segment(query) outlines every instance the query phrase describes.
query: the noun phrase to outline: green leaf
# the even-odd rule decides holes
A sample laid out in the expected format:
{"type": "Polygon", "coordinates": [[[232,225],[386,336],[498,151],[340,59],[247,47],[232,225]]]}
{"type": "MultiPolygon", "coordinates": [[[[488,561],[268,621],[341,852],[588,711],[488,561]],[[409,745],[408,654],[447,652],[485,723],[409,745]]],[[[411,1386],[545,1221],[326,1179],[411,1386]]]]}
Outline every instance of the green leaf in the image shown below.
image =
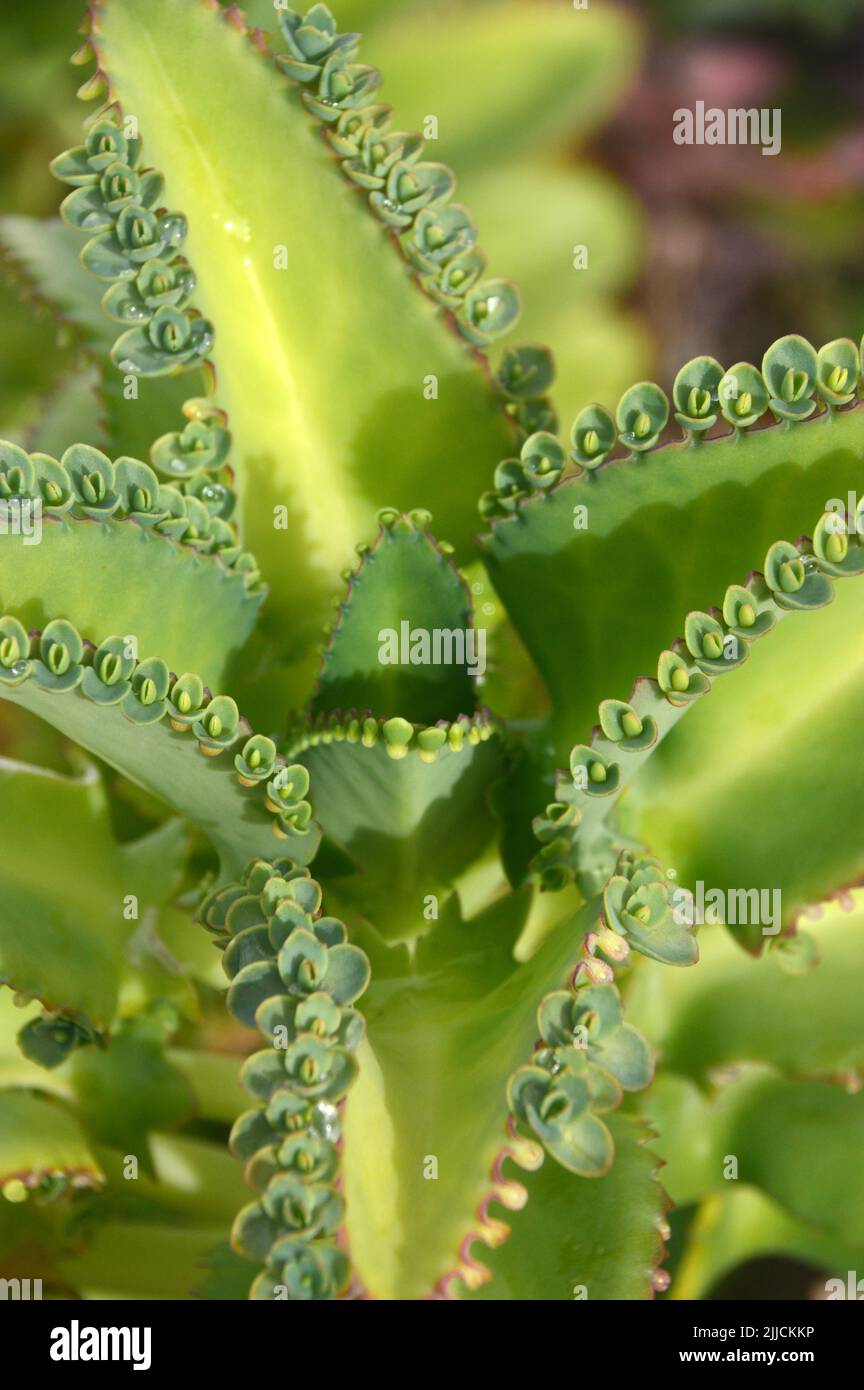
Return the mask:
{"type": "MultiPolygon", "coordinates": [[[[387,936],[405,940],[428,928],[425,912],[427,895],[444,893],[452,882],[478,856],[494,835],[494,822],[486,804],[487,791],[502,767],[502,744],[496,735],[455,748],[448,744],[448,729],[416,730],[404,720],[385,721],[378,738],[376,720],[364,721],[377,731],[374,747],[347,741],[323,743],[297,754],[310,772],[317,818],[325,835],[349,857],[355,871],[328,884],[340,903],[360,911],[387,936]],[[423,745],[432,734],[441,735],[438,749],[424,754],[423,745]]],[[[449,727],[458,732],[473,729],[466,721],[449,727]]]]}
{"type": "Polygon", "coordinates": [[[858,640],[864,596],[864,585],[852,580],[836,584],[833,602],[815,612],[791,615],[762,641],[753,642],[747,661],[736,671],[716,681],[708,697],[692,705],[636,775],[624,807],[624,828],[644,839],[687,888],[701,881],[706,891],[765,890],[758,914],[748,907],[744,923],[733,927],[733,933],[748,949],[759,949],[775,930],[775,908],[786,926],[802,907],[819,902],[838,885],[857,881],[864,870],[856,769],[864,753],[864,736],[858,711],[858,640]],[[762,922],[763,900],[770,910],[768,921],[762,922]]]}
{"type": "Polygon", "coordinates": [[[94,768],[75,779],[4,760],[0,761],[0,820],[4,850],[0,880],[3,908],[0,918],[0,980],[27,996],[36,996],[49,1006],[80,1013],[99,1028],[108,1026],[115,1010],[122,964],[123,945],[130,928],[123,918],[124,888],[117,872],[104,872],[116,852],[109,822],[107,804],[94,768]]]}
{"type": "MultiPolygon", "coordinates": [[[[74,778],[0,759],[0,832],[7,851],[0,874],[0,979],[25,996],[33,996],[104,1031],[118,1008],[131,1013],[154,997],[168,1000],[189,1017],[198,1014],[190,974],[207,977],[198,940],[189,933],[188,918],[170,905],[178,889],[188,846],[188,832],[176,821],[124,846],[115,841],[107,799],[94,768],[74,778]],[[129,916],[130,897],[134,897],[137,916],[129,916]],[[46,879],[45,864],[53,866],[46,879]]],[[[15,1032],[26,1021],[19,1016],[15,1032]]]]}
{"type": "Polygon", "coordinates": [[[102,1184],[104,1176],[76,1120],[66,1107],[55,1099],[34,1094],[26,1090],[0,1089],[0,1196],[11,1202],[25,1201],[31,1193],[39,1194],[41,1188],[45,1195],[58,1186],[63,1190],[67,1181],[76,1187],[93,1187],[102,1184]]]}
{"type": "MultiPolygon", "coordinates": [[[[100,374],[100,393],[105,410],[108,441],[114,452],[145,457],[152,440],[176,426],[182,404],[188,397],[203,394],[203,376],[196,372],[172,378],[138,380],[135,395],[131,395],[124,380],[107,357],[117,334],[117,325],[107,318],[100,304],[106,285],[84,269],[79,260],[82,243],[80,234],[58,220],[46,220],[10,215],[0,218],[0,244],[5,247],[20,275],[31,285],[37,300],[47,302],[64,322],[70,324],[92,356],[100,374]]],[[[60,438],[60,445],[36,444],[50,452],[51,447],[66,448],[72,438],[81,438],[84,433],[80,418],[73,429],[60,438]]],[[[90,434],[87,442],[99,444],[100,440],[90,434]]]]}
{"type": "Polygon", "coordinates": [[[126,1155],[136,1155],[143,1164],[149,1165],[148,1138],[151,1131],[176,1128],[191,1117],[194,1108],[193,1095],[182,1075],[165,1056],[165,1031],[157,1016],[132,1019],[113,1034],[106,1050],[88,1049],[74,1053],[64,1068],[75,1092],[81,1116],[96,1142],[118,1149],[126,1155]]]}
{"type": "Polygon", "coordinates": [[[579,956],[584,933],[597,918],[596,903],[559,927],[527,964],[516,966],[511,954],[521,924],[517,900],[505,899],[465,924],[451,909],[419,949],[413,965],[406,948],[383,949],[370,932],[356,936],[372,959],[372,979],[362,1002],[369,1037],[358,1049],[360,1072],[346,1104],[343,1164],[348,1236],[356,1273],[373,1296],[416,1298],[459,1275],[464,1241],[484,1223],[479,1204],[504,1188],[504,1197],[519,1198],[519,1191],[492,1171],[503,1150],[515,1151],[523,1163],[537,1161],[536,1144],[506,1138],[506,1083],[510,1072],[531,1054],[537,1035],[536,1007],[543,993],[566,982],[579,956]],[[437,1159],[437,1179],[423,1177],[430,1158],[437,1159]]]}
{"type": "Polygon", "coordinates": [[[373,214],[348,190],[296,93],[240,32],[202,5],[177,5],[168,0],[109,1],[100,11],[96,39],[119,102],[139,119],[147,160],[165,173],[167,198],[181,206],[190,226],[185,248],[197,275],[196,304],[217,329],[213,356],[230,421],[246,541],[260,559],[272,592],[271,631],[277,644],[300,646],[323,621],[333,575],[345,567],[357,538],[367,533],[382,495],[402,509],[428,503],[445,535],[464,550],[473,525],[460,500],[473,477],[478,489],[507,438],[502,411],[464,344],[449,334],[434,304],[416,289],[373,214]],[[375,354],[357,357],[360,339],[377,343],[375,354]],[[430,376],[437,378],[437,399],[423,397],[430,376]],[[291,178],[273,175],[287,160],[291,178]],[[459,440],[458,467],[452,463],[453,440],[459,440]],[[185,56],[194,50],[201,60],[190,66],[185,56]]]}
{"type": "Polygon", "coordinates": [[[760,1188],[793,1216],[850,1245],[864,1245],[864,1198],[858,1178],[864,1153],[864,1094],[851,1094],[825,1083],[788,1081],[761,1067],[742,1069],[738,1079],[720,1088],[713,1100],[706,1100],[692,1083],[670,1076],[656,1083],[644,1102],[646,1116],[659,1135],[652,1147],[665,1160],[664,1181],[675,1204],[686,1204],[709,1193],[729,1190],[729,1158],[737,1159],[737,1181],[760,1188]]]}
{"type": "Polygon", "coordinates": [[[812,921],[805,916],[798,924],[798,935],[753,961],[738,950],[729,933],[706,926],[700,933],[700,964],[694,971],[673,972],[646,964],[635,973],[627,998],[627,1019],[647,1033],[663,1054],[665,1067],[698,1080],[716,1069],[747,1060],[769,1063],[792,1075],[836,1078],[854,1075],[864,1066],[864,1045],[859,1028],[862,981],[861,939],[864,902],[855,890],[848,897],[823,904],[812,921]],[[804,937],[814,946],[816,962],[806,973],[796,973],[787,952],[804,937]]]}
{"type": "Polygon", "coordinates": [[[0,593],[6,611],[16,611],[28,629],[42,628],[49,618],[61,613],[85,633],[113,632],[136,638],[141,654],[158,653],[172,671],[197,670],[213,687],[221,684],[248,637],[260,608],[263,595],[248,592],[242,573],[228,568],[217,556],[206,556],[128,520],[100,524],[91,519],[57,520],[44,518],[40,544],[30,544],[27,536],[0,535],[0,593]],[[159,595],[171,594],[170,604],[160,600],[159,595]]]}
{"type": "Polygon", "coordinates": [[[606,1119],[615,1141],[616,1160],[609,1174],[597,1179],[576,1178],[548,1157],[537,1172],[520,1176],[529,1196],[524,1209],[507,1217],[512,1232],[500,1247],[482,1253],[482,1261],[490,1271],[492,1280],[461,1296],[476,1300],[629,1300],[653,1298],[653,1282],[663,1251],[662,1229],[669,1202],[657,1175],[658,1160],[645,1145],[649,1135],[632,1118],[615,1115],[606,1119]]]}
{"type": "MultiPolygon", "coordinates": [[[[240,868],[252,858],[271,857],[278,840],[274,839],[273,816],[267,809],[261,789],[241,786],[228,753],[219,757],[201,757],[199,738],[172,728],[168,717],[152,723],[131,725],[122,706],[105,707],[93,704],[79,689],[62,694],[39,688],[33,680],[14,687],[0,684],[0,697],[34,713],[203,828],[220,854],[224,876],[237,878],[240,868]]],[[[315,828],[291,835],[291,853],[298,862],[308,862],[317,846],[319,834],[315,828]]]]}
{"type": "Polygon", "coordinates": [[[588,736],[599,700],[612,696],[626,700],[636,676],[652,673],[658,653],[678,633],[688,608],[704,609],[718,601],[727,585],[740,581],[780,535],[796,537],[825,510],[826,500],[855,489],[864,451],[860,408],[832,418],[820,417],[788,432],[776,427],[707,441],[694,452],[688,444],[671,444],[639,460],[612,460],[591,478],[571,479],[521,507],[518,515],[498,521],[484,544],[490,575],[517,629],[545,678],[555,714],[551,732],[559,760],[574,740],[588,736]],[[575,525],[576,508],[586,507],[587,527],[575,525]]]}
{"type": "Polygon", "coordinates": [[[474,642],[468,593],[455,567],[427,533],[422,521],[387,513],[374,547],[363,555],[359,569],[349,582],[348,595],[340,608],[311,707],[313,713],[369,709],[386,716],[399,716],[422,724],[473,713],[475,698],[465,641],[470,628],[474,642]]]}
{"type": "Polygon", "coordinates": [[[130,1220],[108,1221],[100,1224],[85,1249],[72,1258],[61,1256],[60,1267],[68,1287],[76,1288],[81,1299],[179,1300],[191,1298],[203,1280],[207,1259],[224,1237],[224,1227],[215,1223],[209,1226],[180,1228],[130,1220]]]}

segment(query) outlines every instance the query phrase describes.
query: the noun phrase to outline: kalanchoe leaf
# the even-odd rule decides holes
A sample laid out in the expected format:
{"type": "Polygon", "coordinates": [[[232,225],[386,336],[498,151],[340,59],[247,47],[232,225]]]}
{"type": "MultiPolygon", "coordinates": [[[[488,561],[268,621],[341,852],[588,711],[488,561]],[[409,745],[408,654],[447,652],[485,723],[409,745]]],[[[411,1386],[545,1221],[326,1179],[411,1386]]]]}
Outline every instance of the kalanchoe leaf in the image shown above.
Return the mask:
{"type": "Polygon", "coordinates": [[[640,751],[651,747],[657,737],[657,723],[649,716],[641,716],[626,702],[608,699],[601,702],[599,709],[600,727],[605,737],[626,751],[640,751]]]}
{"type": "Polygon", "coordinates": [[[253,1299],[287,1298],[298,1301],[317,1301],[336,1298],[347,1289],[350,1278],[350,1266],[345,1253],[333,1244],[317,1242],[313,1245],[295,1241],[275,1272],[265,1271],[254,1282],[249,1296],[253,1299]]]}
{"type": "Polygon", "coordinates": [[[556,1160],[570,1171],[585,1177],[600,1176],[610,1168],[614,1154],[612,1141],[606,1126],[592,1112],[589,1082],[585,1073],[580,1075],[568,1069],[555,1077],[541,1067],[531,1065],[518,1069],[511,1078],[508,1087],[508,1101],[518,1120],[533,1131],[556,1160]]]}
{"type": "Polygon", "coordinates": [[[231,1244],[236,1251],[251,1260],[258,1261],[266,1260],[280,1229],[280,1224],[257,1202],[242,1208],[235,1219],[231,1233],[231,1244]]]}
{"type": "Polygon", "coordinates": [[[295,835],[303,835],[308,829],[312,819],[312,810],[310,802],[303,801],[284,807],[278,819],[273,825],[274,833],[281,838],[289,838],[295,835]]]}
{"type": "Polygon", "coordinates": [[[245,910],[246,905],[242,899],[232,904],[226,917],[226,926],[232,937],[227,943],[222,958],[222,967],[227,977],[233,980],[246,966],[263,961],[272,965],[274,954],[269,938],[267,922],[256,918],[254,912],[245,910]]]}
{"type": "Polygon", "coordinates": [[[852,339],[844,338],[834,340],[821,347],[817,355],[816,382],[818,393],[829,408],[848,404],[854,399],[860,375],[860,362],[858,349],[852,339]]]}
{"type": "Polygon", "coordinates": [[[190,728],[198,721],[200,713],[205,703],[205,695],[203,683],[198,676],[192,673],[185,673],[174,682],[167,701],[168,709],[173,727],[179,731],[190,728]]]}
{"type": "Polygon", "coordinates": [[[816,351],[808,341],[799,335],[789,335],[774,342],[763,357],[762,371],[769,393],[769,406],[778,420],[801,420],[810,415],[817,406],[812,398],[816,386],[818,363],[816,351]]]}
{"type": "Polygon", "coordinates": [[[729,643],[724,629],[717,619],[706,613],[695,611],[688,614],[685,623],[685,642],[687,649],[701,671],[713,676],[721,675],[736,668],[746,659],[748,652],[747,645],[736,638],[734,643],[729,643]]]}
{"type": "Polygon", "coordinates": [[[749,363],[741,362],[734,365],[724,373],[718,387],[718,400],[722,416],[737,429],[751,428],[765,413],[769,404],[769,394],[762,376],[756,367],[749,363]]]}
{"type": "Polygon", "coordinates": [[[115,225],[116,240],[126,253],[130,261],[138,265],[161,255],[164,250],[174,242],[165,219],[143,207],[131,205],[124,208],[117,217],[115,225]]]}
{"type": "MultiPolygon", "coordinates": [[[[291,877],[286,883],[287,891],[287,899],[299,905],[302,910],[311,915],[315,914],[320,910],[323,894],[319,883],[308,875],[291,877]]],[[[278,912],[284,904],[284,900],[279,905],[278,912]]],[[[315,929],[318,935],[318,926],[316,922],[315,929]]]]}
{"type": "Polygon", "coordinates": [[[570,771],[575,783],[589,796],[606,796],[612,794],[617,790],[620,779],[620,770],[617,764],[608,762],[603,756],[594,749],[585,745],[577,745],[571,750],[570,761],[570,771]]]}
{"type": "Polygon", "coordinates": [[[308,88],[301,91],[301,97],[305,105],[319,120],[328,124],[337,121],[341,112],[361,106],[374,92],[381,83],[381,74],[373,67],[348,61],[350,53],[335,52],[324,63],[314,92],[308,88]]]}
{"type": "Polygon", "coordinates": [[[669,650],[661,653],[658,663],[657,681],[660,687],[671,704],[686,704],[708,692],[710,686],[708,678],[699,670],[693,670],[679,653],[669,650]]]}
{"type": "Polygon", "coordinates": [[[468,293],[457,314],[460,330],[469,341],[478,346],[486,345],[513,328],[522,310],[517,288],[509,281],[498,279],[481,282],[468,293]]]}
{"type": "Polygon", "coordinates": [[[556,840],[561,831],[578,823],[579,813],[577,808],[571,804],[557,802],[548,804],[543,815],[535,817],[532,823],[532,829],[537,839],[542,843],[546,844],[556,840]]]}
{"type": "MultiPolygon", "coordinates": [[[[398,161],[415,162],[423,152],[424,144],[422,137],[416,134],[397,132],[383,136],[370,127],[362,137],[356,152],[352,157],[343,161],[343,170],[353,182],[369,191],[384,189],[390,168],[398,161]]],[[[431,264],[433,269],[437,262],[433,260],[431,264]]],[[[406,252],[411,253],[406,245],[406,252]]]]}
{"type": "Polygon", "coordinates": [[[153,467],[164,476],[187,480],[205,471],[215,470],[225,461],[230,445],[230,433],[217,421],[194,419],[187,424],[182,432],[174,432],[161,436],[151,447],[150,455],[153,467]]]}
{"type": "Polygon", "coordinates": [[[640,1090],[649,1085],[653,1077],[654,1062],[651,1050],[642,1034],[633,1026],[624,1022],[621,1000],[617,989],[613,985],[586,987],[570,997],[573,1001],[571,1016],[573,1029],[585,1029],[587,1036],[587,1055],[589,1060],[613,1075],[626,1091],[640,1090]]]}
{"type": "Polygon", "coordinates": [[[34,480],[34,491],[41,499],[43,514],[47,516],[60,516],[66,514],[74,506],[75,498],[68,473],[58,461],[46,454],[34,453],[31,457],[34,480]]]}
{"type": "Polygon", "coordinates": [[[111,226],[125,207],[136,206],[151,212],[160,200],[164,184],[161,177],[156,171],[140,174],[121,161],[113,161],[105,170],[96,182],[77,188],[63,200],[60,210],[65,222],[78,229],[95,231],[111,226]]]}
{"type": "Polygon", "coordinates": [[[430,296],[447,308],[458,309],[467,294],[486,271],[486,258],[481,249],[476,247],[457,256],[433,276],[424,276],[421,281],[423,287],[430,296]]]}
{"type": "Polygon", "coordinates": [[[553,434],[541,431],[530,436],[523,445],[521,452],[521,461],[526,479],[536,489],[544,490],[559,481],[567,462],[567,457],[563,447],[553,434]]]}
{"type": "Polygon", "coordinates": [[[824,573],[838,578],[862,573],[864,569],[864,546],[854,524],[850,525],[835,512],[825,512],[813,532],[813,551],[820,570],[824,573]]]}
{"type": "Polygon", "coordinates": [[[455,178],[451,170],[443,164],[399,160],[389,169],[385,189],[370,192],[369,201],[376,214],[391,225],[405,228],[411,225],[415,214],[422,209],[445,201],[455,189],[455,178]]]}
{"type": "Polygon", "coordinates": [[[19,685],[32,674],[33,664],[29,658],[31,642],[27,632],[19,620],[10,616],[0,617],[0,683],[10,686],[19,685]]]}
{"type": "Polygon", "coordinates": [[[280,28],[290,55],[277,55],[277,61],[292,79],[301,83],[311,82],[319,76],[326,61],[334,55],[350,58],[355,54],[361,35],[354,33],[337,34],[335,18],[325,4],[315,4],[303,17],[289,8],[279,13],[280,28]]]}
{"type": "Polygon", "coordinates": [[[279,972],[273,962],[259,961],[243,967],[234,977],[229,988],[227,1000],[229,1010],[238,1021],[251,1028],[255,1026],[256,1012],[265,1001],[279,996],[283,991],[283,983],[279,972]]]}
{"type": "Polygon", "coordinates": [[[122,510],[132,519],[142,525],[154,525],[165,518],[166,513],[159,508],[160,484],[154,472],[147,464],[131,458],[121,457],[114,461],[115,485],[122,510]]]}
{"type": "Polygon", "coordinates": [[[99,278],[109,279],[134,280],[144,262],[158,258],[181,242],[185,233],[185,224],[178,214],[157,215],[144,207],[131,205],[122,209],[111,226],[88,241],[80,254],[83,265],[99,278]]]}
{"type": "Polygon", "coordinates": [[[365,143],[386,136],[392,119],[392,109],[385,105],[370,105],[358,111],[348,110],[342,113],[334,125],[325,130],[325,137],[328,143],[342,159],[350,159],[359,154],[365,143]]]}
{"type": "Polygon", "coordinates": [[[140,155],[140,140],[126,137],[116,120],[106,117],[96,121],[89,127],[84,144],[62,153],[51,162],[50,168],[55,177],[64,182],[78,186],[95,183],[106,169],[113,163],[119,161],[132,168],[136,168],[140,155]]]}
{"type": "Polygon", "coordinates": [[[203,553],[209,552],[212,547],[211,517],[205,505],[193,496],[185,496],[183,500],[187,523],[187,527],[183,535],[184,544],[199,550],[203,553]]]}
{"type": "Polygon", "coordinates": [[[820,607],[830,602],[833,596],[830,580],[805,556],[794,546],[787,542],[780,541],[771,546],[766,556],[764,567],[765,580],[772,592],[774,600],[780,607],[788,609],[807,609],[820,607]]]}
{"type": "Polygon", "coordinates": [[[599,466],[608,456],[615,447],[617,440],[616,425],[610,413],[601,405],[590,405],[581,410],[572,427],[570,439],[571,447],[571,457],[584,468],[589,471],[599,466]]]}
{"type": "Polygon", "coordinates": [[[503,394],[514,400],[527,400],[544,396],[552,385],[555,377],[555,367],[552,355],[548,348],[534,343],[507,349],[503,355],[496,376],[497,383],[503,394]]]}
{"type": "MultiPolygon", "coordinates": [[[[236,495],[224,482],[216,482],[208,473],[202,472],[183,485],[186,495],[194,497],[203,503],[212,518],[227,521],[233,514],[236,503],[236,495]]],[[[240,551],[234,563],[234,567],[238,566],[246,553],[240,551]]],[[[225,564],[229,563],[228,558],[224,555],[225,564]]]]}
{"type": "Polygon", "coordinates": [[[523,440],[533,433],[542,432],[556,434],[559,423],[557,413],[551,403],[546,397],[518,402],[506,402],[505,413],[510,416],[517,429],[518,437],[523,440]]]}
{"type": "Polygon", "coordinates": [[[120,507],[120,498],[116,490],[114,468],[110,460],[98,450],[82,444],[75,444],[64,452],[61,463],[70,480],[76,501],[85,514],[97,520],[107,519],[120,507]]]}
{"type": "Polygon", "coordinates": [[[687,431],[697,434],[710,428],[716,423],[718,412],[719,386],[724,374],[721,364],[708,355],[694,359],[683,366],[678,373],[673,384],[673,399],[676,410],[675,419],[687,431]]]}
{"type": "Polygon", "coordinates": [[[263,1148],[275,1145],[280,1139],[279,1131],[270,1124],[261,1110],[245,1111],[234,1123],[229,1139],[229,1147],[232,1154],[242,1161],[247,1161],[263,1148]]]}
{"type": "Polygon", "coordinates": [[[294,764],[289,766],[281,765],[267,784],[267,805],[276,814],[281,814],[285,809],[303,800],[309,792],[309,771],[301,764],[294,764]]]}
{"type": "Polygon", "coordinates": [[[149,658],[138,664],[131,678],[131,689],[123,702],[123,715],[138,726],[153,723],[162,719],[167,711],[167,696],[170,684],[170,675],[166,664],[160,658],[149,658]]]}
{"type": "Polygon", "coordinates": [[[381,727],[381,732],[386,750],[389,756],[395,760],[399,760],[407,755],[408,749],[414,738],[414,728],[408,721],[400,717],[395,717],[386,721],[381,727]]]}
{"type": "Polygon", "coordinates": [[[97,1034],[85,1019],[62,1015],[44,1014],[31,1020],[19,1031],[17,1039],[18,1046],[25,1057],[43,1067],[53,1068],[64,1062],[74,1050],[97,1042],[97,1034]]]}
{"type": "Polygon", "coordinates": [[[186,498],[177,488],[164,485],[160,487],[158,498],[158,508],[166,514],[164,519],[157,522],[154,529],[160,534],[175,540],[182,540],[190,529],[191,524],[187,515],[186,498]]]}
{"type": "Polygon", "coordinates": [[[106,291],[102,299],[102,308],[108,316],[126,324],[139,324],[147,322],[158,309],[164,306],[179,307],[188,299],[195,287],[195,276],[187,262],[179,256],[169,261],[157,257],[145,261],[132,279],[124,279],[113,285],[106,291]]]}
{"type": "Polygon", "coordinates": [[[352,1052],[322,1041],[309,1034],[303,1034],[285,1051],[285,1070],[296,1093],[308,1099],[326,1100],[334,1103],[343,1099],[357,1075],[357,1062],[352,1052]]]}
{"type": "Polygon", "coordinates": [[[287,1137],[278,1149],[277,1158],[280,1167],[285,1171],[303,1180],[318,1182],[327,1182],[334,1178],[338,1170],[338,1153],[333,1145],[309,1133],[304,1133],[287,1137]]]}
{"type": "Polygon", "coordinates": [[[369,963],[364,953],[356,946],[345,944],[336,946],[328,951],[323,987],[340,1005],[349,1005],[355,1002],[368,986],[370,975],[369,963]]]}
{"type": "Polygon", "coordinates": [[[620,399],[616,412],[617,425],[621,442],[635,452],[651,449],[656,445],[668,421],[669,411],[669,402],[663,391],[655,383],[641,382],[628,389],[620,399]]]}
{"type": "Polygon", "coordinates": [[[239,919],[244,923],[247,919],[244,909],[243,900],[231,906],[239,911],[233,911],[229,914],[230,920],[226,920],[226,925],[232,934],[231,939],[227,944],[222,959],[222,965],[226,975],[231,980],[249,965],[263,962],[273,964],[273,952],[270,942],[266,921],[244,926],[239,919]]]}
{"type": "MultiPolygon", "coordinates": [[[[760,608],[760,597],[752,588],[738,585],[732,585],[727,588],[723,604],[723,619],[732,634],[747,642],[757,639],[769,631],[774,625],[773,613],[760,608]]],[[[766,595],[770,592],[766,589],[766,595]]]]}
{"type": "Polygon", "coordinates": [[[301,1182],[285,1174],[279,1174],[272,1180],[262,1198],[262,1205],[279,1223],[282,1233],[270,1253],[271,1260],[278,1264],[290,1254],[296,1239],[311,1240],[334,1234],[341,1223],[344,1213],[344,1199],[335,1189],[323,1184],[301,1182]]]}
{"type": "Polygon", "coordinates": [[[238,739],[240,719],[238,708],[234,700],[226,696],[219,696],[210,701],[193,725],[193,731],[198,740],[201,751],[209,756],[215,756],[232,745],[238,739]]]}
{"type": "Polygon", "coordinates": [[[194,317],[169,306],[158,309],[146,327],[132,328],[118,338],[111,351],[112,359],[120,370],[150,377],[165,375],[192,364],[206,355],[213,343],[213,328],[209,321],[200,317],[194,317]]]}
{"type": "MultiPolygon", "coordinates": [[[[338,1106],[358,1071],[353,1051],[363,1036],[363,1019],[348,1005],[368,983],[369,965],[363,952],[346,943],[347,930],[339,919],[319,916],[322,900],[321,885],[287,859],[248,863],[241,883],[215,889],[202,903],[200,913],[207,927],[228,943],[222,961],[231,982],[228,998],[230,1012],[243,1024],[258,1027],[270,1045],[247,1058],[240,1073],[243,1084],[261,1105],[235,1122],[230,1141],[233,1154],[247,1162],[246,1179],[259,1193],[259,1200],[239,1213],[232,1236],[235,1249],[267,1266],[253,1287],[250,1297],[332,1297],[342,1290],[348,1276],[345,1261],[331,1271],[338,1280],[292,1285],[285,1271],[298,1251],[309,1252],[331,1270],[330,1240],[344,1219],[344,1202],[335,1185],[339,1164],[340,1127],[338,1106]]],[[[306,770],[300,767],[285,770],[292,792],[308,790],[306,770]]]]}
{"type": "Polygon", "coordinates": [[[668,901],[669,892],[661,872],[649,860],[642,869],[637,859],[632,867],[623,855],[617,873],[609,880],[603,894],[603,922],[609,929],[624,936],[632,948],[642,954],[666,964],[683,966],[695,963],[698,958],[698,946],[690,926],[686,922],[678,923],[668,901]]]}
{"type": "Polygon", "coordinates": [[[300,996],[317,992],[322,988],[328,966],[328,950],[311,932],[301,928],[295,930],[280,949],[278,959],[279,974],[285,988],[289,994],[300,996]]]}
{"type": "Polygon", "coordinates": [[[530,496],[534,490],[527,476],[521,460],[507,459],[497,465],[494,476],[495,497],[500,507],[508,511],[514,511],[519,500],[530,496]]]}
{"type": "Polygon", "coordinates": [[[420,271],[435,272],[438,267],[448,264],[454,257],[471,248],[476,241],[477,231],[466,209],[458,204],[447,204],[441,207],[424,208],[416,217],[409,231],[403,234],[401,240],[406,256],[420,271]]]}
{"type": "Polygon", "coordinates": [[[274,766],[277,752],[275,743],[264,735],[254,735],[244,746],[241,752],[235,755],[235,765],[241,785],[252,786],[269,778],[274,766]]]}
{"type": "Polygon", "coordinates": [[[29,456],[25,451],[12,443],[0,440],[0,500],[34,496],[35,481],[33,465],[29,456]]]}
{"type": "Polygon", "coordinates": [[[120,704],[131,690],[130,677],[135,667],[135,658],[130,652],[128,639],[115,635],[104,640],[96,651],[91,664],[84,671],[82,683],[83,693],[96,703],[105,705],[120,704]]]}
{"type": "Polygon", "coordinates": [[[75,689],[83,679],[84,669],[81,663],[84,652],[84,644],[76,629],[65,620],[57,619],[48,623],[42,632],[38,647],[38,656],[33,662],[33,678],[42,689],[58,693],[75,689]]]}

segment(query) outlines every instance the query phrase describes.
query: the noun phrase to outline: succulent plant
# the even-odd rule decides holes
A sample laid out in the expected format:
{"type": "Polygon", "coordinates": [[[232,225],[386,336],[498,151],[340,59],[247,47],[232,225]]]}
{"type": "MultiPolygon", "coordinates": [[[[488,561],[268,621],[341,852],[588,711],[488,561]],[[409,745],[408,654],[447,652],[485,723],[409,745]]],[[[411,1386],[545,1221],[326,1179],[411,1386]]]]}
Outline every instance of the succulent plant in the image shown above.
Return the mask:
{"type": "Polygon", "coordinates": [[[0,981],[9,986],[0,1009],[0,1250],[41,1250],[45,1275],[84,1297],[106,1290],[132,1297],[642,1299],[667,1289],[668,1192],[684,1216],[675,1291],[698,1298],[735,1262],[765,1247],[844,1271],[864,1248],[860,1186],[864,1045],[860,1019],[863,841],[856,787],[862,747],[857,652],[864,552],[854,491],[864,453],[861,350],[848,338],[816,348],[792,333],[767,348],[760,366],[698,357],[680,369],[669,392],[642,380],[613,405],[587,404],[559,436],[549,350],[510,342],[520,295],[483,254],[482,232],[429,138],[400,130],[360,42],[322,3],[302,15],[280,5],[270,34],[212,0],[92,0],[75,62],[93,65],[80,94],[97,102],[81,142],[55,159],[64,223],[16,228],[35,287],[81,328],[103,385],[104,434],[49,451],[0,443],[0,506],[34,508],[41,535],[0,534],[0,709],[20,760],[0,760],[0,981]],[[35,738],[48,755],[41,767],[23,757],[35,738]],[[823,1181],[806,1180],[817,1149],[823,1181]]]}

